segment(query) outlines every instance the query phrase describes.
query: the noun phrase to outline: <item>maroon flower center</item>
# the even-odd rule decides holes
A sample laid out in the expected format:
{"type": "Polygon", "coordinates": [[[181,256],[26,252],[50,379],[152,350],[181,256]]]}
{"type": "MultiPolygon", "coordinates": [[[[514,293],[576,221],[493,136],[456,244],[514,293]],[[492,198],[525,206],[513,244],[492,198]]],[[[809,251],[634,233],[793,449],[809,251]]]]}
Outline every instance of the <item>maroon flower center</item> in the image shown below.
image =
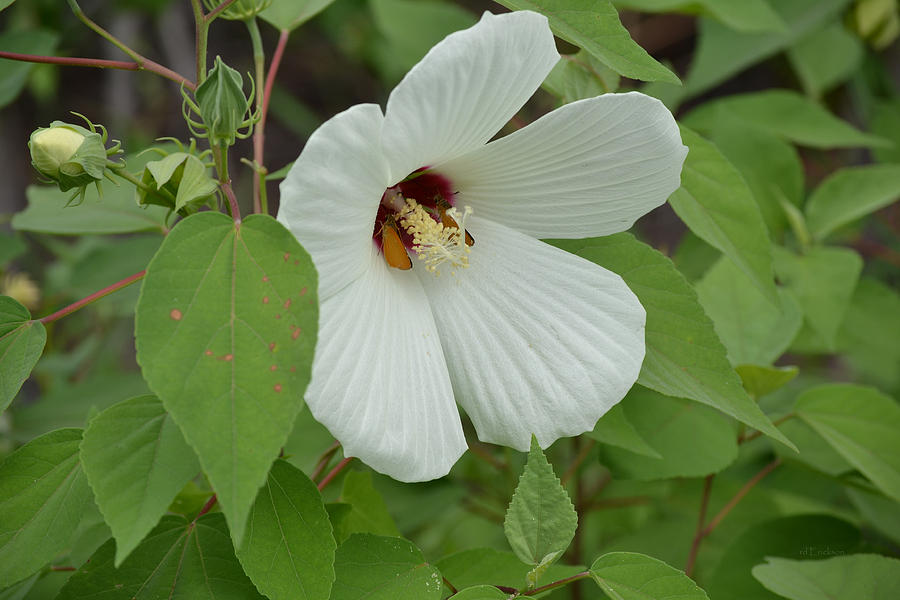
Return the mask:
{"type": "MultiPolygon", "coordinates": [[[[399,192],[402,198],[415,200],[419,205],[426,209],[437,222],[441,221],[440,212],[455,205],[454,196],[455,192],[449,179],[433,171],[429,171],[430,167],[423,167],[418,169],[384,193],[376,215],[373,230],[373,239],[380,249],[382,242],[382,230],[386,221],[397,218],[397,207],[392,205],[391,198],[399,192]]],[[[405,247],[409,249],[413,247],[412,238],[402,227],[397,230],[405,247]]]]}

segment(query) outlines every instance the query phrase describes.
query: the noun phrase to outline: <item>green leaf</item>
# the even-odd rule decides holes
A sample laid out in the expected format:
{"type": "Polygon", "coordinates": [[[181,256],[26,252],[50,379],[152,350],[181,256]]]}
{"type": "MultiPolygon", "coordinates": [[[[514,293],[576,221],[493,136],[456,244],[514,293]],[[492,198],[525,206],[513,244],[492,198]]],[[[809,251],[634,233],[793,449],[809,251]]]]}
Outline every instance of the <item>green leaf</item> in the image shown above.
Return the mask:
{"type": "Polygon", "coordinates": [[[34,439],[7,457],[0,466],[0,588],[6,587],[33,574],[43,567],[68,545],[78,525],[91,494],[78,460],[78,448],[82,434],[81,429],[61,429],[34,439]]]}
{"type": "MultiPolygon", "coordinates": [[[[0,46],[4,51],[24,54],[51,55],[58,44],[58,34],[42,29],[28,31],[17,28],[0,34],[0,46]]],[[[24,87],[29,74],[34,66],[34,63],[4,59],[0,59],[0,109],[16,99],[24,87]]]]}
{"type": "Polygon", "coordinates": [[[678,598],[684,600],[708,600],[707,594],[682,572],[657,559],[641,554],[626,552],[614,552],[600,557],[592,565],[590,569],[591,576],[609,598],[620,600],[666,600],[678,598]]]}
{"type": "Polygon", "coordinates": [[[148,267],[135,317],[137,357],[145,378],[194,448],[223,508],[237,547],[245,527],[245,521],[257,492],[291,430],[309,380],[317,329],[316,274],[308,254],[284,227],[268,216],[252,215],[238,225],[222,213],[206,212],[192,215],[175,226],[148,267]]]}
{"type": "Polygon", "coordinates": [[[0,11],[4,10],[6,8],[12,4],[15,0],[0,0],[0,11]]]}
{"type": "Polygon", "coordinates": [[[355,534],[338,547],[335,558],[335,572],[336,576],[330,600],[358,600],[362,598],[369,600],[436,600],[440,598],[443,585],[441,575],[437,569],[426,562],[420,550],[410,542],[401,538],[380,536],[369,534],[355,534]]]}
{"type": "Polygon", "coordinates": [[[573,242],[553,241],[556,245],[615,272],[622,277],[647,311],[646,336],[647,350],[638,383],[666,395],[691,399],[716,408],[778,440],[790,447],[791,443],[769,420],[747,394],[727,359],[725,350],[715,333],[712,323],[703,311],[692,288],[668,258],[626,233],[573,242]]]}
{"type": "Polygon", "coordinates": [[[682,139],[690,149],[682,171],[682,186],[669,197],[669,203],[678,215],[696,235],[725,254],[750,278],[763,295],[773,303],[778,303],[773,279],[771,245],[766,227],[758,207],[747,185],[739,173],[718,150],[714,145],[687,128],[680,127],[682,139]]]}
{"type": "Polygon", "coordinates": [[[536,439],[533,435],[528,459],[506,513],[504,524],[504,532],[514,552],[522,561],[532,565],[549,565],[565,551],[574,536],[577,525],[578,517],[566,492],[543,453],[536,439]]]}
{"type": "Polygon", "coordinates": [[[895,98],[889,101],[875,100],[870,123],[870,127],[873,133],[889,140],[894,144],[890,147],[873,149],[873,155],[878,162],[891,162],[896,163],[900,162],[900,99],[895,98]]]}
{"type": "Polygon", "coordinates": [[[436,44],[449,34],[474,25],[477,20],[473,14],[459,6],[448,2],[431,0],[368,0],[374,23],[379,33],[384,37],[383,41],[375,46],[375,57],[387,80],[398,81],[436,44]]]}
{"type": "Polygon", "coordinates": [[[844,168],[833,173],[816,188],[808,200],[805,209],[808,228],[815,238],[821,240],[840,227],[888,205],[900,198],[900,165],[892,164],[881,164],[844,168]]]}
{"type": "Polygon", "coordinates": [[[820,28],[826,23],[835,19],[852,0],[778,0],[769,4],[787,26],[787,31],[767,33],[740,33],[712,19],[699,19],[699,40],[685,85],[689,96],[695,96],[721,83],[752,65],[787,48],[806,35],[820,28]]]}
{"type": "MultiPolygon", "coordinates": [[[[737,365],[736,370],[741,378],[745,388],[754,398],[759,398],[779,389],[791,381],[797,376],[799,370],[796,366],[778,367],[773,367],[750,364],[737,365]]],[[[791,438],[795,443],[797,441],[791,438]]]]}
{"type": "Polygon", "coordinates": [[[628,450],[634,453],[655,458],[661,458],[660,454],[641,436],[626,416],[622,403],[615,405],[600,418],[592,431],[585,434],[587,436],[599,442],[628,450]]]}
{"type": "Polygon", "coordinates": [[[864,277],[859,281],[839,332],[837,345],[854,369],[887,389],[894,389],[900,382],[900,346],[897,342],[897,331],[900,331],[900,294],[894,289],[877,280],[864,277]]]}
{"type": "Polygon", "coordinates": [[[69,235],[129,233],[143,231],[165,232],[164,220],[167,212],[166,208],[155,206],[141,207],[135,202],[133,189],[125,186],[104,185],[103,198],[99,198],[95,187],[88,187],[84,201],[76,206],[66,206],[71,195],[47,186],[29,186],[26,190],[28,205],[26,209],[14,215],[12,219],[13,228],[22,231],[69,235]]]}
{"type": "Polygon", "coordinates": [[[793,461],[798,461],[832,477],[837,477],[853,470],[852,466],[838,453],[834,450],[824,438],[802,420],[798,419],[790,419],[782,424],[781,428],[797,446],[799,452],[778,449],[778,453],[782,458],[793,461]]]}
{"type": "Polygon", "coordinates": [[[787,27],[780,17],[765,0],[614,0],[616,7],[652,13],[663,12],[683,12],[689,14],[697,14],[711,17],[734,30],[742,32],[767,32],[771,31],[784,32],[787,27]]]}
{"type": "Polygon", "coordinates": [[[900,501],[900,438],[897,433],[900,428],[900,408],[895,400],[872,388],[849,384],[833,384],[818,387],[805,392],[798,397],[794,409],[798,416],[808,424],[830,443],[832,447],[890,497],[900,501]]]}
{"type": "Polygon", "coordinates": [[[680,84],[678,77],[671,71],[659,63],[634,41],[619,19],[618,12],[609,0],[497,0],[501,4],[513,10],[531,10],[547,16],[554,34],[580,47],[623,76],[644,81],[663,81],[680,84]]]}
{"type": "Polygon", "coordinates": [[[768,365],[775,361],[788,347],[802,325],[803,314],[797,302],[791,294],[782,289],[777,290],[778,305],[774,305],[765,298],[749,278],[727,258],[722,257],[695,286],[698,298],[706,313],[712,320],[719,338],[727,350],[732,365],[747,364],[768,365]]]}
{"type": "Polygon", "coordinates": [[[751,569],[763,561],[764,557],[775,556],[796,559],[818,558],[851,552],[859,545],[860,533],[855,527],[843,520],[823,515],[801,515],[774,519],[754,525],[735,538],[731,540],[713,574],[707,581],[705,586],[711,598],[739,598],[743,600],[781,600],[766,589],[752,577],[751,569]]]}
{"type": "Polygon", "coordinates": [[[714,128],[722,121],[734,120],[746,125],[766,131],[803,146],[826,149],[846,147],[884,146],[890,144],[888,140],[860,131],[834,116],[819,105],[798,93],[788,90],[774,89],[765,91],[734,95],[711,101],[690,112],[683,122],[690,127],[703,132],[714,128]]]}
{"type": "Polygon", "coordinates": [[[250,515],[243,544],[237,554],[243,568],[259,589],[271,600],[328,600],[334,576],[333,562],[336,546],[327,512],[316,485],[301,471],[282,460],[277,460],[272,466],[267,482],[259,492],[250,515]]]}
{"type": "Polygon", "coordinates": [[[15,300],[7,296],[0,296],[0,412],[6,409],[30,374],[42,353],[46,342],[46,329],[40,321],[31,320],[30,311],[15,300]]]}
{"type": "Polygon", "coordinates": [[[509,594],[501,591],[495,587],[487,585],[482,585],[461,590],[452,596],[453,600],[508,600],[509,594]]]}
{"type": "MultiPolygon", "coordinates": [[[[481,584],[490,584],[509,587],[520,588],[525,586],[527,577],[532,567],[524,563],[511,552],[503,552],[489,548],[476,548],[455,553],[440,559],[436,564],[441,573],[452,583],[460,589],[481,584]]],[[[545,580],[552,581],[559,580],[576,574],[584,570],[584,567],[575,565],[564,565],[557,563],[550,566],[544,574],[545,580]]]]}
{"type": "Polygon", "coordinates": [[[224,518],[220,513],[203,515],[194,523],[179,516],[165,515],[159,524],[129,556],[117,570],[114,566],[114,541],[109,540],[71,577],[59,594],[56,600],[83,600],[87,598],[102,598],[112,600],[148,600],[162,598],[200,600],[264,600],[244,573],[235,557],[224,518]]]}
{"type": "Polygon", "coordinates": [[[107,409],[92,419],[81,444],[81,459],[85,473],[92,488],[98,505],[116,540],[115,565],[119,565],[157,523],[176,495],[201,469],[193,452],[172,420],[156,397],[147,395],[123,401],[107,409]]]}
{"type": "Polygon", "coordinates": [[[611,447],[602,449],[602,462],[607,465],[617,477],[647,481],[677,477],[700,477],[723,470],[737,458],[736,431],[721,413],[702,405],[679,398],[670,398],[636,386],[622,402],[626,415],[640,435],[655,449],[659,456],[655,458],[611,447]]]}
{"type": "Polygon", "coordinates": [[[21,236],[4,234],[0,233],[0,266],[5,267],[9,262],[25,253],[29,249],[23,240],[21,236]]]}
{"type": "Polygon", "coordinates": [[[804,168],[795,147],[774,134],[739,122],[725,120],[718,123],[709,133],[711,141],[740,172],[753,194],[764,220],[773,234],[780,234],[788,224],[781,204],[784,199],[793,205],[800,205],[805,196],[804,168]]]}
{"type": "Polygon", "coordinates": [[[335,0],[273,0],[270,6],[260,13],[260,17],[267,21],[280,30],[291,30],[295,29],[330,5],[335,0]]]}
{"type": "Polygon", "coordinates": [[[791,600],[820,600],[824,598],[844,598],[856,600],[893,600],[900,589],[900,560],[875,554],[856,554],[813,561],[799,561],[768,557],[766,564],[758,565],[752,569],[753,576],[768,589],[791,600]]]}
{"type": "Polygon", "coordinates": [[[896,502],[876,492],[865,492],[861,490],[847,487],[845,491],[861,515],[868,526],[880,532],[896,543],[900,543],[900,511],[898,511],[896,502]]]}
{"type": "Polygon", "coordinates": [[[562,55],[560,60],[553,69],[542,84],[543,88],[560,99],[561,103],[565,104],[582,99],[591,98],[606,93],[615,91],[619,85],[619,75],[582,49],[577,54],[569,55],[562,55]]]}
{"type": "Polygon", "coordinates": [[[851,33],[839,22],[831,22],[823,28],[808,35],[788,50],[787,55],[807,94],[818,99],[826,92],[850,78],[859,67],[864,55],[863,45],[858,36],[851,33]]]}
{"type": "Polygon", "coordinates": [[[401,536],[383,498],[373,485],[371,471],[350,471],[345,475],[340,500],[351,507],[350,512],[343,517],[336,532],[336,537],[340,543],[354,533],[369,533],[386,536],[401,536]]]}
{"type": "Polygon", "coordinates": [[[837,334],[850,302],[862,268],[862,260],[857,253],[847,248],[821,247],[811,248],[806,254],[798,255],[776,246],[774,254],[776,273],[785,287],[795,298],[803,311],[806,321],[823,339],[828,348],[834,348],[837,334]]]}

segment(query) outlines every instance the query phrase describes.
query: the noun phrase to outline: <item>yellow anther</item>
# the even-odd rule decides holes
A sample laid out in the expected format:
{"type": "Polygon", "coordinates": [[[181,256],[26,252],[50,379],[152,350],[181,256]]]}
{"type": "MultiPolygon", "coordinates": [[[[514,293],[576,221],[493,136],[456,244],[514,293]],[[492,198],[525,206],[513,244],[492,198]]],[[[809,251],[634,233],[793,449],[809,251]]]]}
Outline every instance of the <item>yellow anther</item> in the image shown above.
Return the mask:
{"type": "Polygon", "coordinates": [[[426,269],[436,275],[440,274],[438,266],[447,261],[454,267],[467,268],[470,249],[465,240],[465,221],[472,212],[471,207],[466,206],[461,217],[455,208],[448,209],[446,213],[459,227],[446,226],[436,220],[420,205],[414,200],[406,198],[406,206],[400,213],[400,223],[413,239],[413,247],[419,259],[424,261],[426,269]]]}

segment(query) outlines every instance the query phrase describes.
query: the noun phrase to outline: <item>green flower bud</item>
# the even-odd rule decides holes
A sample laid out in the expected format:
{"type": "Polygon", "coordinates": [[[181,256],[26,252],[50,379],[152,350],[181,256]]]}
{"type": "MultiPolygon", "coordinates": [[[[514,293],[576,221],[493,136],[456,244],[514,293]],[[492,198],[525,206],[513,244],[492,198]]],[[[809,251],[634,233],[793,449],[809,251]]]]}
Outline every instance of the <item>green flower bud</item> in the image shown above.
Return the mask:
{"type": "Polygon", "coordinates": [[[898,0],[858,0],[852,12],[851,22],[859,35],[866,40],[876,49],[884,49],[900,36],[900,13],[898,13],[898,0]]]}
{"type": "Polygon", "coordinates": [[[249,109],[250,103],[242,88],[242,78],[239,72],[229,67],[217,55],[214,67],[208,74],[207,78],[196,90],[195,95],[201,116],[206,130],[204,135],[208,137],[212,147],[222,144],[229,146],[234,144],[236,137],[247,137],[238,131],[241,127],[246,127],[250,124],[243,118],[249,109]]]}
{"type": "Polygon", "coordinates": [[[76,125],[69,124],[59,121],[54,121],[49,128],[39,128],[32,133],[28,143],[33,165],[41,174],[58,183],[62,191],[84,186],[102,179],[107,163],[107,152],[101,135],[76,125]]]}
{"type": "Polygon", "coordinates": [[[207,174],[207,168],[199,158],[185,152],[175,152],[160,160],[148,162],[142,174],[143,187],[137,188],[137,200],[140,205],[152,204],[164,206],[185,216],[198,211],[201,206],[213,204],[218,184],[207,174]]]}
{"type": "MultiPolygon", "coordinates": [[[[273,0],[237,0],[221,13],[221,16],[230,20],[247,20],[254,17],[270,6],[273,0]]],[[[220,4],[220,0],[203,0],[208,10],[212,10],[220,4]]]]}

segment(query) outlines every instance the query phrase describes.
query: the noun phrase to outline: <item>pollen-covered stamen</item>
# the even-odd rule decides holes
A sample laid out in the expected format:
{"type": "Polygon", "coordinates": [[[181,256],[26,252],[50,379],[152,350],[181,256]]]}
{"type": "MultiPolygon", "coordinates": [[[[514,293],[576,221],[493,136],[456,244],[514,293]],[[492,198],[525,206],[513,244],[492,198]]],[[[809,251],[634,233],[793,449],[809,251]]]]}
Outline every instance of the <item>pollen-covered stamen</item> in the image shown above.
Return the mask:
{"type": "Polygon", "coordinates": [[[426,269],[439,276],[440,272],[438,266],[445,262],[449,262],[451,266],[465,268],[469,267],[468,256],[472,249],[465,243],[465,221],[472,212],[472,208],[466,205],[461,216],[455,208],[448,209],[445,213],[457,223],[458,227],[449,227],[434,219],[431,214],[414,200],[406,198],[406,206],[400,213],[400,223],[413,239],[413,247],[419,259],[424,261],[426,269]]]}

